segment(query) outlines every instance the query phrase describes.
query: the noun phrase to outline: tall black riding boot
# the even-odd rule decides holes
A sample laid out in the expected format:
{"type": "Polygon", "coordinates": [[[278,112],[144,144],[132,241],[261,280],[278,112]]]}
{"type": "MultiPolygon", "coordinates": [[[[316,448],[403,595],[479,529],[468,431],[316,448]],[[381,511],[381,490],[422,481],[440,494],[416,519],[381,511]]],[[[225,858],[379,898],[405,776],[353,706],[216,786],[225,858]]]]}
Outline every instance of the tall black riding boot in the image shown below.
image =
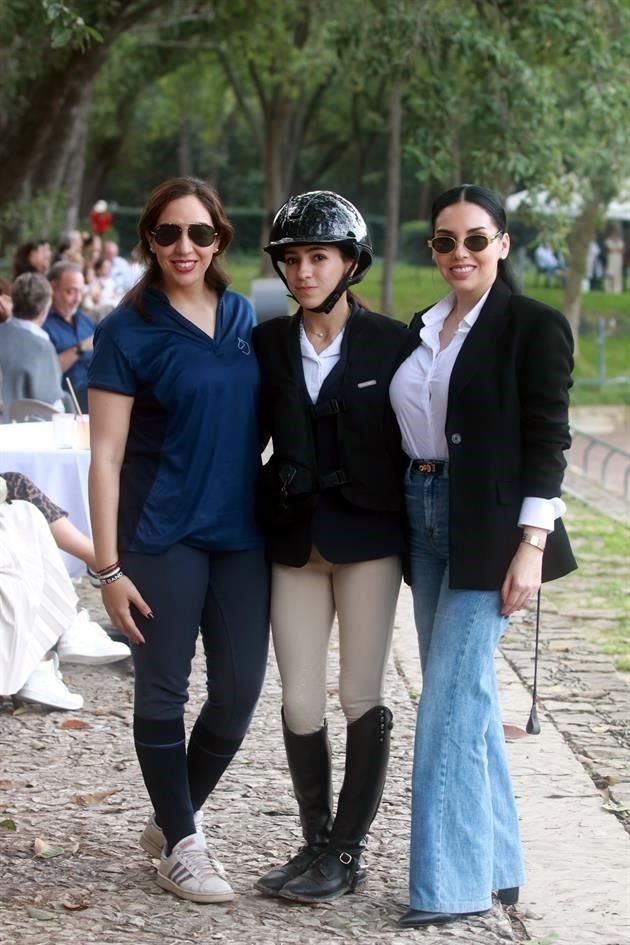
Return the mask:
{"type": "Polygon", "coordinates": [[[298,876],[309,867],[327,846],[332,828],[332,793],[331,754],[326,723],[318,732],[306,735],[298,735],[290,731],[286,725],[283,712],[282,718],[285,747],[295,795],[298,804],[305,845],[283,866],[272,869],[255,883],[255,888],[267,895],[277,896],[285,883],[298,876]]]}
{"type": "Polygon", "coordinates": [[[344,780],[339,798],[337,811],[328,846],[302,875],[287,882],[280,891],[281,897],[301,902],[315,902],[330,901],[356,889],[366,881],[367,873],[363,852],[367,844],[367,834],[379,807],[385,782],[390,748],[390,732],[393,725],[391,711],[383,706],[376,706],[347,727],[346,763],[344,780]]]}

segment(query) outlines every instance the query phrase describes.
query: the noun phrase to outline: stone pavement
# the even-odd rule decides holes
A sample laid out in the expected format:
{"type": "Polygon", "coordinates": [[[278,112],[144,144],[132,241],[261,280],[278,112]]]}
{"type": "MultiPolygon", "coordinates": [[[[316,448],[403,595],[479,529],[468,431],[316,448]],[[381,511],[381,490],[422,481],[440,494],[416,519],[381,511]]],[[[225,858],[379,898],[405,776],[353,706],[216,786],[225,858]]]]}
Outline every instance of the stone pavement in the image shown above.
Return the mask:
{"type": "MultiPolygon", "coordinates": [[[[528,940],[534,945],[630,945],[630,838],[623,825],[630,825],[630,687],[627,679],[597,647],[585,627],[618,618],[591,606],[595,588],[585,585],[579,573],[544,589],[539,692],[542,735],[511,742],[509,752],[521,817],[528,876],[518,911],[496,908],[487,916],[419,932],[399,930],[394,923],[406,906],[410,762],[420,675],[409,590],[403,587],[398,609],[392,659],[387,678],[388,700],[395,714],[391,765],[385,797],[369,843],[370,880],[366,891],[329,905],[303,907],[261,897],[251,888],[257,876],[295,850],[300,838],[284,757],[279,720],[279,681],[272,657],[263,696],[244,746],[206,808],[206,833],[228,870],[238,896],[233,904],[204,907],[172,898],[154,884],[154,866],[137,846],[148,807],[131,740],[132,669],[126,664],[100,668],[66,667],[66,680],[86,697],[85,710],[75,715],[28,708],[14,713],[9,702],[0,705],[1,766],[0,780],[0,945],[255,945],[317,945],[331,942],[385,945],[464,943],[492,945],[528,940]]],[[[533,613],[514,618],[497,657],[506,723],[524,726],[529,712],[533,662],[533,613]]],[[[567,477],[567,490],[628,525],[629,505],[593,481],[573,461],[567,477]]],[[[338,787],[343,763],[344,724],[336,699],[337,654],[333,646],[330,671],[330,721],[338,787]]],[[[93,615],[105,623],[98,593],[83,582],[78,591],[93,615]]],[[[203,700],[203,677],[198,660],[194,670],[191,704],[196,707],[203,700]]],[[[628,561],[601,561],[602,568],[622,568],[630,576],[628,561]]]]}
{"type": "MultiPolygon", "coordinates": [[[[548,680],[557,650],[545,643],[538,676],[540,736],[528,736],[509,744],[508,752],[520,815],[528,881],[522,891],[519,914],[527,934],[537,943],[548,945],[628,945],[630,941],[630,839],[621,822],[606,807],[608,796],[598,789],[571,748],[564,733],[565,723],[550,695],[548,680]]],[[[504,723],[524,728],[529,715],[531,700],[529,683],[533,674],[534,614],[528,613],[514,617],[496,659],[502,695],[504,723]]],[[[414,635],[410,596],[404,588],[400,603],[395,651],[397,665],[407,680],[416,679],[419,668],[413,647],[414,635]]],[[[594,707],[575,703],[580,709],[579,722],[597,729],[601,721],[594,707]]],[[[554,631],[547,613],[550,606],[543,604],[542,636],[553,643],[554,631]]],[[[569,621],[556,615],[556,624],[567,634],[569,621]]],[[[607,674],[607,682],[618,675],[613,670],[607,674]]],[[[626,699],[630,698],[630,691],[624,681],[626,699]]],[[[577,648],[582,642],[572,641],[577,648]]]]}
{"type": "MultiPolygon", "coordinates": [[[[9,702],[0,706],[0,731],[3,749],[0,779],[0,821],[13,821],[17,830],[0,829],[0,945],[212,945],[317,945],[334,941],[367,945],[442,945],[447,942],[492,945],[529,939],[542,945],[630,945],[628,898],[630,838],[569,746],[552,712],[541,711],[543,735],[514,742],[509,748],[520,812],[529,878],[518,913],[509,916],[498,906],[487,916],[422,931],[399,931],[395,920],[405,907],[409,808],[409,775],[419,672],[409,590],[403,589],[397,615],[393,658],[387,676],[388,701],[395,715],[392,757],[384,801],[369,842],[370,881],[365,891],[325,906],[303,907],[264,898],[251,889],[257,876],[297,848],[299,833],[284,757],[279,720],[279,681],[271,658],[264,693],[245,744],[206,807],[206,833],[228,871],[239,898],[229,905],[203,906],[178,900],[161,891],[154,882],[154,866],[138,847],[138,837],[148,810],[131,740],[132,674],[126,662],[110,667],[66,667],[65,677],[87,699],[82,713],[47,713],[31,707],[14,713],[9,702]]],[[[531,668],[531,616],[515,621],[498,661],[506,722],[524,725],[529,709],[529,693],[523,682],[531,668]]],[[[330,678],[330,722],[338,784],[343,762],[343,722],[335,696],[336,651],[333,647],[330,678]]],[[[191,703],[198,707],[203,697],[203,678],[199,661],[195,664],[191,703]]],[[[95,591],[81,585],[80,592],[93,614],[103,620],[95,591]]],[[[589,707],[580,707],[586,726],[600,723],[589,707]]],[[[547,677],[543,677],[540,695],[550,707],[547,677]]]]}

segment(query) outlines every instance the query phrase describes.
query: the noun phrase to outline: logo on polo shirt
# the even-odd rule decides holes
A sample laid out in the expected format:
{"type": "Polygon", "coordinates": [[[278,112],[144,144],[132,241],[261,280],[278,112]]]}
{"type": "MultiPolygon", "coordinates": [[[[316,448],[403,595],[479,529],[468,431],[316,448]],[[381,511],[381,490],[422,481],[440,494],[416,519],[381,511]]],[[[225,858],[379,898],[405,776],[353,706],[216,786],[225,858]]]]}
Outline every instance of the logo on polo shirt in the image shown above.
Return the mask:
{"type": "Polygon", "coordinates": [[[250,346],[248,342],[240,337],[237,337],[237,347],[239,351],[246,355],[250,355],[250,346]]]}

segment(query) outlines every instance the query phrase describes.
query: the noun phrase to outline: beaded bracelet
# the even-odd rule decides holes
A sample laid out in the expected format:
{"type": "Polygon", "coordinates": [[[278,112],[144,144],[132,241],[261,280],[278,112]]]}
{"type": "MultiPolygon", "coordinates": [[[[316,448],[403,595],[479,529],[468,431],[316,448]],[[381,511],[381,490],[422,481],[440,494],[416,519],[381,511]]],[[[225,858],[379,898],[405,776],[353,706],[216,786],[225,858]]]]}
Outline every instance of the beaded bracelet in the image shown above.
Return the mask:
{"type": "Polygon", "coordinates": [[[116,560],[114,563],[102,569],[97,570],[90,572],[97,576],[101,576],[105,575],[111,571],[113,571],[120,567],[120,561],[116,560]]]}

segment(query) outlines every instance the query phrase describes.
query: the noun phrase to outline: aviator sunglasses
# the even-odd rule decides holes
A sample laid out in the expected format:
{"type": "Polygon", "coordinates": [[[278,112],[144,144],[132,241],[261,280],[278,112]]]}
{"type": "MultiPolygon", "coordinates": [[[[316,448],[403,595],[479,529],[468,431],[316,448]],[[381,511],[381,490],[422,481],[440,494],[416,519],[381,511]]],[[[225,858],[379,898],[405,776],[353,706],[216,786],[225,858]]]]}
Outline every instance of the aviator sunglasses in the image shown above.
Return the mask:
{"type": "Polygon", "coordinates": [[[163,247],[170,246],[177,242],[181,235],[183,230],[187,230],[189,238],[194,244],[203,247],[208,247],[213,243],[218,233],[212,225],[204,223],[195,223],[183,227],[178,224],[170,223],[164,223],[155,227],[151,232],[151,234],[157,244],[163,247]]]}
{"type": "MultiPolygon", "coordinates": [[[[492,238],[481,234],[475,234],[465,237],[462,242],[465,247],[472,252],[481,252],[485,250],[491,242],[503,235],[503,231],[498,231],[492,238]]],[[[432,239],[427,240],[427,245],[434,251],[439,254],[448,254],[457,248],[458,242],[454,237],[448,236],[439,236],[432,239]]]]}

